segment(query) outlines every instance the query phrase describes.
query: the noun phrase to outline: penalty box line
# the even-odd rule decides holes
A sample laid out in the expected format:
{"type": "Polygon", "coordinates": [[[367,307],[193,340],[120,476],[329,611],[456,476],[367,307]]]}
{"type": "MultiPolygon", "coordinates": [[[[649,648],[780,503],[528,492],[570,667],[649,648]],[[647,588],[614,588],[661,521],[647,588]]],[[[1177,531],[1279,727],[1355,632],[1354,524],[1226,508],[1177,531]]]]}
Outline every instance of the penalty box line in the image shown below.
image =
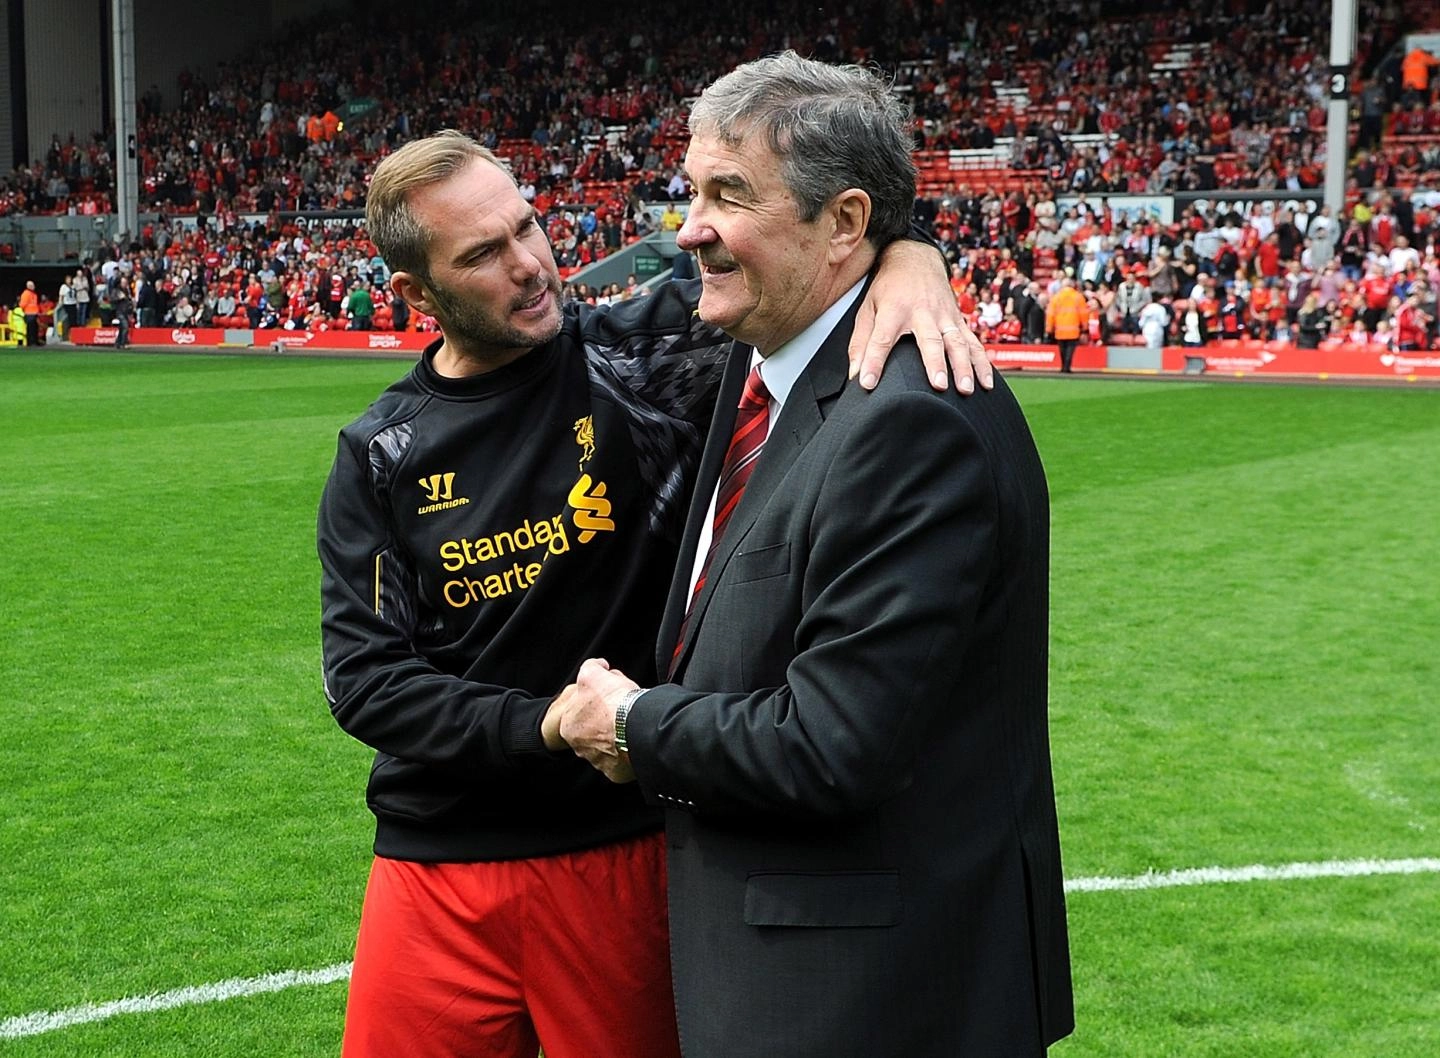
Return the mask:
{"type": "MultiPolygon", "coordinates": [[[[348,979],[353,965],[348,962],[308,971],[284,971],[248,978],[237,978],[97,1004],[84,1004],[53,1011],[40,1011],[0,1020],[0,1040],[19,1039],[78,1025],[103,1021],[123,1014],[148,1013],[287,990],[296,987],[330,984],[348,979]]],[[[1069,893],[1146,890],[1216,884],[1431,873],[1440,873],[1440,857],[1390,860],[1336,860],[1273,866],[1257,865],[1228,868],[1218,866],[1157,872],[1151,871],[1132,877],[1083,877],[1066,880],[1064,888],[1069,893]]]]}

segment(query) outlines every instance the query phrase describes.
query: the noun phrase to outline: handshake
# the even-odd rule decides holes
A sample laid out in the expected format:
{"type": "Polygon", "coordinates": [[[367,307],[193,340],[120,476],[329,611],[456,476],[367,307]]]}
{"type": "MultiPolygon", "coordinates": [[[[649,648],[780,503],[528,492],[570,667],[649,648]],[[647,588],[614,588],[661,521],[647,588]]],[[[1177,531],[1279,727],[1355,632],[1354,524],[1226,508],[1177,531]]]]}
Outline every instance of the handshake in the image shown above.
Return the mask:
{"type": "Polygon", "coordinates": [[[569,748],[615,783],[632,782],[636,778],[627,754],[616,746],[616,712],[628,692],[638,690],[638,685],[602,659],[589,659],[582,664],[575,683],[568,686],[553,700],[542,721],[541,732],[546,748],[555,751],[569,748]]]}

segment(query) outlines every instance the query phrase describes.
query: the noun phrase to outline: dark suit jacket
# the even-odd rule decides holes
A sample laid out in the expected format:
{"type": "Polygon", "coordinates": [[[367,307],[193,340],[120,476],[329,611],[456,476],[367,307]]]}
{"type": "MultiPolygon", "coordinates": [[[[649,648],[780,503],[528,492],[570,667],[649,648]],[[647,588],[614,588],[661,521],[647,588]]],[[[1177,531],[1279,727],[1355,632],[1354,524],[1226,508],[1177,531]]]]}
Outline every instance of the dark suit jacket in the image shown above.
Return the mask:
{"type": "MultiPolygon", "coordinates": [[[[1047,733],[1048,496],[1043,471],[1024,418],[1002,379],[993,393],[964,398],[932,392],[913,344],[896,350],[874,394],[846,384],[845,346],[853,325],[853,308],[796,383],[715,556],[672,684],[649,690],[629,713],[631,763],[646,794],[666,806],[672,943],[679,1027],[686,1058],[990,1058],[1037,1055],[1073,1026],[1066,927],[1047,733]]],[[[665,672],[684,609],[690,560],[733,421],[721,412],[708,443],[657,654],[665,672]]],[[[748,351],[735,355],[718,406],[734,409],[747,367],[748,351]]]]}

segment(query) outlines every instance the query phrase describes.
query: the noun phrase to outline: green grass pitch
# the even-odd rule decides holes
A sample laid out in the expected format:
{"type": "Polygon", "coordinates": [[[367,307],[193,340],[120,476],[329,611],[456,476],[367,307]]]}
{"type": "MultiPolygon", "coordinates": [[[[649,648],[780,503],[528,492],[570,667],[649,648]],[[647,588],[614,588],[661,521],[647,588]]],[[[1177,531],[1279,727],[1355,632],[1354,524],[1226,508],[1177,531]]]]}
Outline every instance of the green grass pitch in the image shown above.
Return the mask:
{"type": "MultiPolygon", "coordinates": [[[[320,969],[350,959],[372,834],[362,795],[369,754],[335,727],[320,692],[314,510],[339,429],[408,366],[400,362],[20,351],[0,352],[0,523],[5,529],[1,626],[0,1019],[279,971],[320,969]]],[[[1047,464],[1053,495],[1052,734],[1067,877],[1132,876],[1152,869],[1440,856],[1440,391],[1012,377],[1047,464]]],[[[1440,1048],[1440,875],[1432,873],[1071,894],[1069,901],[1079,1029],[1051,1053],[1063,1058],[1293,1056],[1433,1058],[1440,1048]]],[[[0,1043],[4,1057],[337,1055],[346,986],[334,983],[154,1013],[135,1013],[0,1043]]]]}

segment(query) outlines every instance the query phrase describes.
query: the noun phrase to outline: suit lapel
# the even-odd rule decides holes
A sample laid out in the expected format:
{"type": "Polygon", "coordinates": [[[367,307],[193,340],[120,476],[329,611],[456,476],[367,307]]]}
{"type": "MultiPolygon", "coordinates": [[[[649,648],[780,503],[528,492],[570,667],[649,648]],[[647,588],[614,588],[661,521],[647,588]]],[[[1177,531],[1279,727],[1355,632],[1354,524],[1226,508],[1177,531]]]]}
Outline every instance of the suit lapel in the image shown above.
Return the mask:
{"type": "MultiPolygon", "coordinates": [[[[687,627],[678,665],[683,666],[705,610],[730,559],[802,451],[814,437],[848,379],[848,345],[858,311],[869,283],[831,332],[793,386],[710,564],[705,586],[695,602],[695,611],[687,627]]],[[[724,384],[735,382],[733,393],[722,391],[719,399],[730,409],[720,438],[720,414],[716,418],[701,464],[711,472],[702,474],[691,509],[682,556],[690,557],[690,565],[683,558],[674,582],[662,632],[660,653],[673,646],[687,600],[676,598],[676,583],[684,579],[679,592],[686,593],[699,527],[696,511],[703,520],[733,428],[735,411],[748,369],[748,346],[744,358],[732,356],[724,384]],[[719,452],[713,468],[709,465],[718,436],[719,452]],[[742,358],[745,366],[735,381],[731,377],[742,358]]],[[[666,672],[670,659],[666,655],[661,671],[666,672]]]]}
{"type": "Polygon", "coordinates": [[[694,567],[698,540],[709,510],[709,502],[716,488],[725,453],[729,445],[741,395],[749,371],[752,347],[732,343],[705,446],[701,457],[679,553],[656,646],[657,670],[662,677],[668,672],[674,647],[690,596],[690,576],[694,567]]]}

